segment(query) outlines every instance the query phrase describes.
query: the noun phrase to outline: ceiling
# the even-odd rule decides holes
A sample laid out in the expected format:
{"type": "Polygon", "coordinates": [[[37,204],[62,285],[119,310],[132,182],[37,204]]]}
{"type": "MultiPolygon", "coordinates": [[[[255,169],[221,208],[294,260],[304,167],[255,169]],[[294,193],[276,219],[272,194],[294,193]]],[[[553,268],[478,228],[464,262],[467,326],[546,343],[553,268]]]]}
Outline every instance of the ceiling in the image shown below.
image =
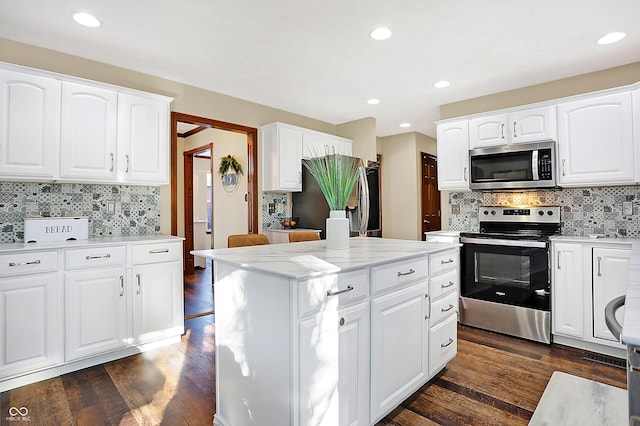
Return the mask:
{"type": "Polygon", "coordinates": [[[395,0],[270,0],[266,1],[220,0],[192,0],[186,3],[174,0],[55,0],[0,1],[0,36],[185,83],[335,124],[372,116],[376,119],[378,136],[417,131],[435,137],[433,121],[439,118],[439,105],[640,61],[640,0],[395,0]],[[78,26],[70,17],[75,10],[94,13],[104,25],[93,29],[78,26]],[[600,36],[613,31],[627,32],[627,37],[616,44],[601,46],[594,43],[600,36]],[[387,26],[394,34],[386,41],[371,40],[368,32],[379,26],[387,26]],[[436,90],[432,84],[439,80],[450,80],[450,87],[436,90]],[[367,105],[368,98],[379,98],[380,105],[367,105]],[[399,128],[401,122],[411,122],[410,128],[399,128]]]}

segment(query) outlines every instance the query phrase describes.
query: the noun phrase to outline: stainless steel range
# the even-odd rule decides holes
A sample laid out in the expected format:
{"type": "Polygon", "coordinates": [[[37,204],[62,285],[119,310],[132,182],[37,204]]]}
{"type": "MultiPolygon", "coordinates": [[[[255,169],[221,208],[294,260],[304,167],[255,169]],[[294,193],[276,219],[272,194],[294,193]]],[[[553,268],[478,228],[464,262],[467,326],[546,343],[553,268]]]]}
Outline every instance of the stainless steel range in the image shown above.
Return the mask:
{"type": "Polygon", "coordinates": [[[462,251],[462,269],[460,320],[464,324],[545,343],[551,343],[550,292],[550,237],[560,233],[560,207],[499,207],[479,206],[480,233],[461,233],[462,251]]]}

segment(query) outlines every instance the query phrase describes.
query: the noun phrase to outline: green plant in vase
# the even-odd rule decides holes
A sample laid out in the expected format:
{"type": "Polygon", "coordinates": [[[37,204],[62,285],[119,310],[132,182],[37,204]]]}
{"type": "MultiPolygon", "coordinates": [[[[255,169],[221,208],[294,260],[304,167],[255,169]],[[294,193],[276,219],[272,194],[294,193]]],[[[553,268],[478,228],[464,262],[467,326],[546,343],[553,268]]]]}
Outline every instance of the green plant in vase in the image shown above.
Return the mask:
{"type": "Polygon", "coordinates": [[[360,159],[353,157],[336,154],[331,154],[303,160],[303,164],[309,171],[317,182],[326,200],[330,210],[330,216],[327,220],[327,227],[326,231],[328,248],[349,248],[349,224],[345,210],[349,199],[359,178],[359,171],[362,164],[360,159]]]}

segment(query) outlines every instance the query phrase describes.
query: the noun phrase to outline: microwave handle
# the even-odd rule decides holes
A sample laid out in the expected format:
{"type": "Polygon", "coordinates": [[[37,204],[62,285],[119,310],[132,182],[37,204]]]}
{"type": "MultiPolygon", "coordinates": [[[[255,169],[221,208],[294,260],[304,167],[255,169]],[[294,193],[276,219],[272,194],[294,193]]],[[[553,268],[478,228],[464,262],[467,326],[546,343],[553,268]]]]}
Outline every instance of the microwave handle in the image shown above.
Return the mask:
{"type": "Polygon", "coordinates": [[[533,150],[532,153],[532,180],[537,181],[539,180],[539,171],[538,166],[539,162],[538,157],[539,159],[539,150],[533,150]]]}

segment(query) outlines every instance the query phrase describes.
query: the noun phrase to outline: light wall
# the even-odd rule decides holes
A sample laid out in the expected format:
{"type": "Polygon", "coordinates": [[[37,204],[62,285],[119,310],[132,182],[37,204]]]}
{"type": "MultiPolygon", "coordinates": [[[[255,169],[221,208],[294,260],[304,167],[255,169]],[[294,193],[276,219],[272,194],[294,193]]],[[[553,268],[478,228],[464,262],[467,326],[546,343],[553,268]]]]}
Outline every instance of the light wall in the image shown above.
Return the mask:
{"type": "Polygon", "coordinates": [[[213,129],[208,129],[197,133],[187,138],[178,138],[178,236],[184,236],[184,205],[181,201],[184,197],[184,152],[213,143],[214,145],[212,156],[213,162],[213,230],[213,248],[226,248],[228,235],[248,232],[248,207],[244,197],[247,192],[247,179],[246,174],[240,177],[237,189],[232,192],[226,191],[217,172],[221,157],[230,154],[240,163],[245,173],[247,169],[247,142],[244,134],[213,129]]]}
{"type": "Polygon", "coordinates": [[[420,195],[421,187],[421,161],[420,152],[435,154],[435,140],[420,133],[413,132],[403,134],[378,138],[378,152],[382,157],[382,229],[383,237],[416,240],[421,240],[421,199],[420,195]]]}
{"type": "MultiPolygon", "coordinates": [[[[640,81],[640,61],[630,64],[550,82],[452,103],[440,106],[440,119],[446,119],[473,114],[545,101],[627,85],[640,81]]],[[[442,229],[449,229],[449,197],[450,191],[441,191],[442,229]]]]}
{"type": "MultiPolygon", "coordinates": [[[[332,124],[203,89],[162,78],[54,51],[0,38],[0,61],[21,65],[112,84],[173,97],[171,110],[183,113],[256,128],[271,122],[278,121],[336,135],[338,126],[332,124]]],[[[171,230],[171,209],[170,198],[171,190],[168,185],[160,188],[161,232],[169,234],[171,230]]],[[[359,138],[354,141],[353,148],[355,152],[369,152],[375,145],[375,138],[359,138]]],[[[366,120],[361,123],[365,128],[364,134],[369,134],[371,123],[366,120]]],[[[354,124],[350,131],[359,134],[358,124],[354,124]]],[[[258,185],[261,189],[261,178],[258,172],[258,185]]],[[[183,203],[179,197],[178,205],[183,203]]],[[[259,152],[262,145],[258,142],[259,152]]],[[[262,209],[258,205],[258,213],[262,209]]],[[[259,158],[258,169],[261,162],[259,158]]]]}
{"type": "Polygon", "coordinates": [[[376,119],[369,117],[363,119],[341,124],[337,126],[337,135],[354,140],[353,144],[352,155],[366,160],[375,161],[377,157],[376,144],[376,119]]]}

